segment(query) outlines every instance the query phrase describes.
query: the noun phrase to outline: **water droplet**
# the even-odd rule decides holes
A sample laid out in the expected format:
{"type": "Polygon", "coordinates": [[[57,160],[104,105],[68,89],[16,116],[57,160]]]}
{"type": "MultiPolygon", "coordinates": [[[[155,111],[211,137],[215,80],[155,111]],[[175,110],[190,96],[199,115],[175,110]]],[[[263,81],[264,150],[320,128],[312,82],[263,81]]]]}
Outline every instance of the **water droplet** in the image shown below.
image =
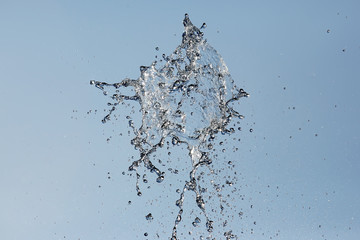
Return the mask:
{"type": "Polygon", "coordinates": [[[178,215],[176,218],[175,224],[179,224],[180,223],[182,219],[181,215],[178,215]]]}
{"type": "Polygon", "coordinates": [[[150,214],[146,215],[146,220],[152,221],[153,219],[153,217],[151,213],[148,213],[150,214]]]}
{"type": "Polygon", "coordinates": [[[160,175],[162,176],[159,176],[156,180],[156,182],[160,183],[164,180],[164,176],[160,175]]]}
{"type": "Polygon", "coordinates": [[[208,232],[212,232],[213,230],[213,221],[209,220],[206,222],[206,227],[208,232]]]}
{"type": "Polygon", "coordinates": [[[205,205],[204,201],[201,196],[197,196],[196,201],[199,208],[204,211],[205,209],[205,205]]]}
{"type": "Polygon", "coordinates": [[[179,142],[179,138],[177,137],[173,137],[172,139],[172,143],[173,145],[177,145],[179,142]]]}

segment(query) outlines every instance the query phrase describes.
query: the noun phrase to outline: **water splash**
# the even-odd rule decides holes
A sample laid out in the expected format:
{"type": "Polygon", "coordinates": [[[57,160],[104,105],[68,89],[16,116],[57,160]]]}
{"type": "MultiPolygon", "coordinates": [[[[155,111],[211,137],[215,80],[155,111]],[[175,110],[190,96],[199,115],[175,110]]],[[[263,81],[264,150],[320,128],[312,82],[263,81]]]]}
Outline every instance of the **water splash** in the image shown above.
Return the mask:
{"type": "MultiPolygon", "coordinates": [[[[106,123],[120,104],[127,100],[139,102],[142,115],[141,126],[136,127],[133,121],[129,119],[129,125],[132,129],[135,136],[130,142],[139,151],[139,158],[130,165],[129,171],[136,171],[137,181],[136,185],[137,195],[142,196],[139,185],[140,174],[138,174],[138,168],[142,165],[157,176],[156,182],[161,183],[166,175],[149,159],[151,155],[158,149],[163,147],[166,139],[171,139],[173,146],[182,145],[186,146],[192,165],[189,177],[180,193],[180,198],[176,201],[176,205],[179,209],[174,225],[171,238],[173,240],[177,239],[177,229],[184,211],[183,205],[186,191],[190,191],[195,193],[196,204],[203,213],[206,219],[205,223],[208,233],[213,231],[213,222],[208,216],[202,190],[198,184],[197,171],[201,166],[210,166],[213,160],[208,152],[212,149],[212,143],[217,133],[230,134],[234,132],[234,128],[228,129],[227,127],[233,118],[243,119],[243,116],[233,109],[233,103],[243,97],[249,97],[245,91],[236,87],[222,58],[214,48],[209,45],[200,30],[206,27],[205,22],[200,29],[192,24],[186,13],[183,22],[185,28],[182,38],[182,42],[170,56],[163,54],[161,60],[155,61],[149,66],[140,66],[141,76],[136,80],[127,78],[118,83],[111,84],[92,80],[90,83],[103,91],[104,95],[109,96],[114,102],[108,114],[103,118],[102,122],[106,123]],[[134,94],[129,96],[122,93],[122,89],[133,87],[134,94]]],[[[235,237],[230,231],[223,234],[228,239],[235,237]]],[[[196,226],[201,223],[200,219],[196,217],[192,226],[196,226]]]]}

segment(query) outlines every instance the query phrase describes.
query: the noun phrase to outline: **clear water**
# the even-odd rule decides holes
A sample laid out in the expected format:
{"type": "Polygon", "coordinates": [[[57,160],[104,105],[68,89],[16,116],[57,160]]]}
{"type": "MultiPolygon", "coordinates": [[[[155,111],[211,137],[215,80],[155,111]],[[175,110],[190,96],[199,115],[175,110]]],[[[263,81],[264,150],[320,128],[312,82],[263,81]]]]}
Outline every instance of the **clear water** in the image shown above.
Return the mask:
{"type": "MultiPolygon", "coordinates": [[[[157,176],[156,182],[162,183],[166,175],[153,160],[156,151],[164,147],[168,141],[174,146],[182,146],[187,149],[188,155],[191,161],[191,170],[182,177],[187,178],[182,189],[177,189],[180,198],[174,203],[178,208],[170,238],[174,240],[179,238],[178,229],[185,211],[191,211],[184,208],[185,192],[192,192],[195,196],[196,206],[201,210],[204,222],[197,216],[193,217],[192,227],[196,227],[202,224],[206,227],[206,232],[199,235],[202,240],[206,234],[208,239],[214,239],[212,233],[216,224],[210,216],[210,212],[218,212],[214,209],[219,207],[218,213],[224,215],[221,224],[225,229],[231,219],[230,215],[223,214],[225,207],[231,205],[224,200],[221,193],[224,185],[231,187],[237,176],[223,176],[219,182],[211,180],[211,185],[220,203],[216,207],[211,204],[208,188],[200,186],[200,181],[212,174],[219,175],[219,171],[215,168],[214,161],[220,161],[218,151],[226,152],[226,147],[220,147],[225,143],[221,140],[216,141],[218,133],[224,135],[226,139],[239,128],[236,126],[243,117],[234,109],[234,105],[240,98],[249,96],[244,90],[236,87],[225,63],[217,51],[204,38],[201,29],[206,28],[204,23],[199,29],[191,23],[189,17],[186,13],[183,22],[185,28],[182,37],[182,42],[170,56],[163,55],[149,66],[140,66],[141,76],[137,79],[131,79],[127,78],[118,83],[109,83],[92,80],[91,84],[103,91],[104,95],[112,98],[111,109],[101,122],[105,123],[111,119],[114,111],[125,101],[134,101],[139,103],[142,116],[140,125],[138,127],[129,116],[129,125],[135,136],[130,142],[140,154],[129,167],[129,171],[135,171],[137,177],[136,188],[138,196],[142,195],[139,183],[140,178],[139,169],[144,167],[157,176]],[[132,95],[125,94],[129,87],[134,91],[132,95]],[[204,168],[210,173],[205,175],[204,168]],[[221,182],[226,178],[225,184],[221,182]]],[[[231,229],[222,231],[222,235],[227,239],[237,238],[231,229]]],[[[145,218],[151,222],[153,217],[150,212],[145,218]]],[[[143,181],[147,183],[146,175],[143,175],[143,181]]],[[[233,165],[230,160],[228,166],[233,165]]],[[[237,212],[232,215],[241,214],[237,212]]],[[[189,230],[189,235],[193,234],[189,230]]]]}

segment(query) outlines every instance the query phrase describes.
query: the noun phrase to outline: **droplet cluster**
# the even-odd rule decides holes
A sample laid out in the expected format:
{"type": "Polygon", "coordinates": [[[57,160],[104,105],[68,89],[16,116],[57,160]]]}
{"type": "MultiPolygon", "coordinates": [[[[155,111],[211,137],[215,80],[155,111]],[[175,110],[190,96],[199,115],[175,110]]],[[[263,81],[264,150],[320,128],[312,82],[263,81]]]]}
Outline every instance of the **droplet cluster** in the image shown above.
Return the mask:
{"type": "MultiPolygon", "coordinates": [[[[214,222],[208,215],[206,204],[211,197],[207,193],[207,188],[201,186],[200,182],[206,177],[203,171],[198,171],[204,167],[211,168],[217,157],[216,151],[225,152],[225,146],[218,149],[213,145],[224,145],[214,143],[214,139],[218,134],[229,135],[235,132],[236,124],[228,128],[233,119],[240,119],[244,118],[234,109],[234,105],[240,98],[250,96],[243,90],[236,87],[225,63],[222,58],[214,48],[210,46],[200,30],[206,27],[205,23],[199,28],[193,25],[186,13],[183,22],[185,28],[182,37],[182,42],[170,56],[163,55],[149,66],[140,66],[140,77],[136,79],[127,78],[118,83],[109,83],[92,80],[91,84],[103,91],[104,95],[111,98],[110,109],[101,122],[105,123],[110,120],[116,109],[126,101],[134,101],[139,103],[142,117],[139,127],[129,116],[128,123],[135,137],[130,141],[139,154],[129,167],[129,171],[134,171],[136,175],[136,188],[138,197],[142,195],[139,182],[148,183],[148,179],[145,174],[141,176],[138,168],[145,167],[151,173],[156,174],[156,183],[162,183],[165,178],[165,171],[155,163],[153,156],[158,149],[163,148],[170,142],[174,147],[181,146],[186,147],[192,166],[184,185],[182,189],[175,190],[179,195],[179,199],[175,203],[178,209],[173,228],[171,239],[178,239],[177,229],[183,217],[184,210],[185,192],[194,192],[196,204],[205,218],[204,222],[197,216],[193,218],[192,226],[196,227],[201,224],[205,225],[208,233],[212,232],[215,226],[214,222]],[[124,94],[126,88],[132,88],[133,95],[124,94]]],[[[212,185],[216,189],[217,195],[221,200],[221,190],[226,186],[212,181],[212,185]]],[[[223,233],[227,240],[236,236],[229,230],[223,233]]],[[[226,178],[225,185],[232,186],[234,181],[226,178]]],[[[150,222],[154,219],[150,212],[145,218],[150,222]]],[[[171,169],[171,172],[176,173],[177,169],[171,169]]],[[[212,168],[211,173],[217,174],[212,168]]],[[[230,160],[229,166],[233,165],[230,160]]],[[[172,155],[169,150],[168,155],[172,155]]],[[[227,223],[222,226],[226,227],[227,223]]]]}

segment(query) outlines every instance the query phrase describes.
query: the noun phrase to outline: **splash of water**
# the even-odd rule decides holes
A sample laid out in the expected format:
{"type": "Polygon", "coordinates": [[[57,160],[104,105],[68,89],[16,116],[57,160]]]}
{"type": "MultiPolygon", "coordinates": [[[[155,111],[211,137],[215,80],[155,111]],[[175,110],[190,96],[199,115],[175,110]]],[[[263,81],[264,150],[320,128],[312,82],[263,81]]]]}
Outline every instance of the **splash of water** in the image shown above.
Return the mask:
{"type": "MultiPolygon", "coordinates": [[[[205,24],[199,29],[191,23],[189,17],[186,13],[183,22],[185,28],[182,38],[182,42],[171,55],[167,56],[163,54],[162,59],[154,62],[149,66],[140,66],[141,76],[136,80],[127,78],[118,83],[111,84],[92,80],[90,83],[100,89],[114,101],[113,106],[101,122],[106,123],[121,102],[128,100],[139,102],[142,115],[141,126],[136,127],[133,121],[128,122],[135,135],[131,142],[139,152],[140,157],[130,165],[129,171],[136,171],[142,165],[157,175],[157,182],[162,182],[164,178],[164,173],[150,161],[150,156],[158,149],[163,147],[166,139],[170,138],[173,145],[185,144],[193,167],[189,173],[189,178],[186,182],[176,203],[179,209],[174,225],[171,238],[173,240],[177,239],[177,227],[181,221],[184,210],[183,205],[186,191],[193,191],[196,196],[196,203],[206,217],[206,227],[209,233],[213,228],[213,222],[207,215],[204,198],[196,177],[197,171],[201,166],[209,166],[213,160],[209,156],[209,149],[211,149],[211,142],[217,133],[230,134],[234,131],[226,128],[233,118],[244,118],[232,106],[234,102],[243,97],[250,96],[243,90],[236,87],[222,58],[214,48],[209,45],[200,29],[205,28],[205,24]],[[132,87],[135,93],[131,96],[122,94],[120,89],[132,87]]],[[[138,196],[142,194],[138,183],[140,176],[137,172],[136,188],[138,196]]],[[[228,240],[234,236],[231,231],[223,233],[228,240]]],[[[193,224],[195,226],[201,222],[197,217],[193,224]]]]}

